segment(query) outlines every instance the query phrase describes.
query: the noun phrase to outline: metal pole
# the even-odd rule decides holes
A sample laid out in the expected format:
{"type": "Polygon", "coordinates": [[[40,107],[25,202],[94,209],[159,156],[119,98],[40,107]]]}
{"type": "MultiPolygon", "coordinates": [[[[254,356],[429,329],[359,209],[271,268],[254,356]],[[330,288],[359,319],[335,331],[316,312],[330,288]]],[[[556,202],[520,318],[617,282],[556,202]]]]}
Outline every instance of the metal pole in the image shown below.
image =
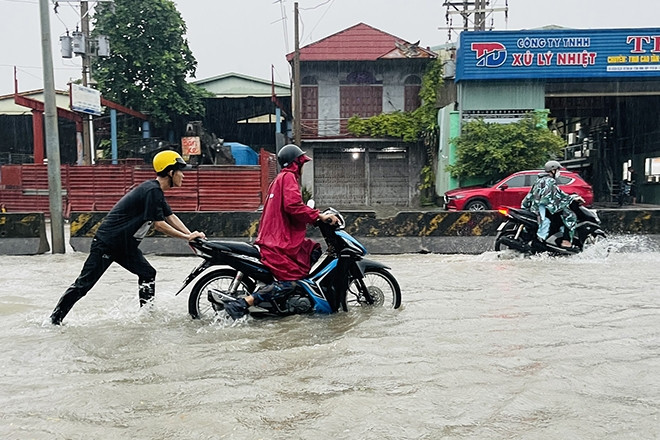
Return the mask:
{"type": "Polygon", "coordinates": [[[51,42],[50,31],[48,0],[39,0],[41,25],[41,38],[44,82],[44,111],[48,175],[49,193],[49,202],[51,222],[52,253],[65,253],[63,220],[62,211],[62,197],[59,142],[58,125],[51,42]]]}
{"type": "Polygon", "coordinates": [[[301,121],[302,111],[301,107],[302,101],[301,96],[300,61],[299,32],[299,19],[298,2],[294,2],[294,37],[295,41],[294,64],[294,112],[293,110],[294,118],[294,143],[300,147],[301,145],[301,121]]]}
{"type": "Polygon", "coordinates": [[[474,31],[485,31],[486,11],[486,0],[475,0],[474,27],[474,31]]]}
{"type": "Polygon", "coordinates": [[[111,152],[112,164],[114,165],[118,164],[118,154],[117,131],[117,113],[116,109],[110,109],[111,131],[111,152]]]}
{"type": "Polygon", "coordinates": [[[464,25],[463,30],[466,31],[468,30],[469,20],[469,15],[468,11],[469,7],[469,3],[468,0],[464,0],[463,3],[463,13],[464,25]]]}
{"type": "MultiPolygon", "coordinates": [[[[81,25],[81,30],[84,37],[84,54],[82,54],[82,85],[87,87],[89,82],[90,62],[90,55],[89,57],[90,47],[89,41],[90,35],[89,22],[88,5],[88,1],[80,1],[81,25]]],[[[93,143],[91,139],[92,130],[91,115],[83,115],[83,162],[86,166],[94,163],[93,150],[93,143]]]]}

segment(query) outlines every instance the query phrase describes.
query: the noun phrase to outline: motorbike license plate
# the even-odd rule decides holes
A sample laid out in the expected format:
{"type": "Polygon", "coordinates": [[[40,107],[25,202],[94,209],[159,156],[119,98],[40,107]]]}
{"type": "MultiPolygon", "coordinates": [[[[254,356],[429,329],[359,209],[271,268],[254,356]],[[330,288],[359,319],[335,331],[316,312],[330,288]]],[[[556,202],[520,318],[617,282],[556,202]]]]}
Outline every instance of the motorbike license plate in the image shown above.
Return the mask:
{"type": "Polygon", "coordinates": [[[497,230],[498,232],[503,230],[505,225],[506,225],[507,221],[503,222],[498,226],[497,230]]]}

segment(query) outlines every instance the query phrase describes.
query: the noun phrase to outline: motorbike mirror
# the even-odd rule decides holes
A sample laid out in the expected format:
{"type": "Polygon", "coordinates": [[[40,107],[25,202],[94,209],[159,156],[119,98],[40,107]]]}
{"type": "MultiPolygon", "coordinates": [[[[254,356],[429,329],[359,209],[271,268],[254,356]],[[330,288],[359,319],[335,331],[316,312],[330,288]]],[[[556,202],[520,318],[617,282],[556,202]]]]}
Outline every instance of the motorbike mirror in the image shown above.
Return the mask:
{"type": "Polygon", "coordinates": [[[306,204],[309,207],[313,209],[314,207],[315,209],[315,203],[314,199],[309,199],[306,204]]]}

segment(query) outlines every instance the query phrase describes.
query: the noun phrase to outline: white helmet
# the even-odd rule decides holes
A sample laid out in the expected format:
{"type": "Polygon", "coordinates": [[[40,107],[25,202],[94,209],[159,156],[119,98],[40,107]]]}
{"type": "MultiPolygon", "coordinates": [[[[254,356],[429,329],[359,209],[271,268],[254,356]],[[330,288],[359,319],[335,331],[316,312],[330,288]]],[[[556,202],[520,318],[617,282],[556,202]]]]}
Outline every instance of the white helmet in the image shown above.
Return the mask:
{"type": "Polygon", "coordinates": [[[546,172],[550,172],[554,170],[559,170],[561,169],[561,165],[558,161],[554,160],[549,160],[551,161],[546,162],[544,168],[546,172]]]}

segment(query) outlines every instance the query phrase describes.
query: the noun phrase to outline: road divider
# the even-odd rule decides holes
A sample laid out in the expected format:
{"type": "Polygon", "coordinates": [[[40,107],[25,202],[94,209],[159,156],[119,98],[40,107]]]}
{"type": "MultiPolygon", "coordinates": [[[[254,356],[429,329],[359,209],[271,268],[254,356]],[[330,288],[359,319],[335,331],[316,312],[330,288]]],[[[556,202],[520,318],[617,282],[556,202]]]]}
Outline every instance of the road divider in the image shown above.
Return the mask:
{"type": "MultiPolygon", "coordinates": [[[[504,218],[496,211],[459,212],[437,211],[405,211],[388,218],[377,218],[374,211],[343,211],[347,232],[358,238],[373,254],[423,253],[456,253],[475,254],[492,250],[497,228],[504,218]]],[[[46,221],[43,213],[0,213],[0,255],[30,255],[48,253],[50,249],[46,232],[46,221]]],[[[177,214],[191,229],[203,231],[212,239],[253,242],[257,236],[260,212],[183,212],[177,214]]],[[[603,228],[608,234],[621,235],[630,234],[660,237],[660,207],[656,209],[598,209],[603,228]]],[[[70,244],[74,251],[88,252],[93,237],[107,212],[72,212],[70,219],[70,244]]],[[[140,246],[146,254],[176,255],[192,254],[190,248],[181,240],[171,238],[152,230],[140,246]]],[[[320,239],[318,229],[309,227],[309,236],[320,239]]]]}
{"type": "MultiPolygon", "coordinates": [[[[419,253],[459,253],[474,254],[492,250],[497,229],[504,217],[495,211],[408,211],[400,212],[393,217],[377,218],[374,211],[342,211],[346,221],[346,230],[361,241],[373,254],[419,253]]],[[[260,212],[184,212],[176,214],[192,229],[203,231],[212,239],[252,242],[256,239],[260,212]]],[[[660,209],[606,209],[598,210],[605,232],[615,234],[660,235],[660,209]]],[[[71,245],[74,250],[87,252],[92,238],[106,213],[96,212],[71,213],[71,245]]],[[[167,237],[152,230],[140,246],[144,253],[183,255],[192,253],[190,249],[183,241],[167,237]]],[[[309,228],[309,236],[320,239],[320,235],[316,228],[309,228]]]]}
{"type": "Polygon", "coordinates": [[[0,213],[0,255],[31,255],[42,254],[50,251],[50,247],[46,236],[45,219],[44,213],[0,213]]]}

